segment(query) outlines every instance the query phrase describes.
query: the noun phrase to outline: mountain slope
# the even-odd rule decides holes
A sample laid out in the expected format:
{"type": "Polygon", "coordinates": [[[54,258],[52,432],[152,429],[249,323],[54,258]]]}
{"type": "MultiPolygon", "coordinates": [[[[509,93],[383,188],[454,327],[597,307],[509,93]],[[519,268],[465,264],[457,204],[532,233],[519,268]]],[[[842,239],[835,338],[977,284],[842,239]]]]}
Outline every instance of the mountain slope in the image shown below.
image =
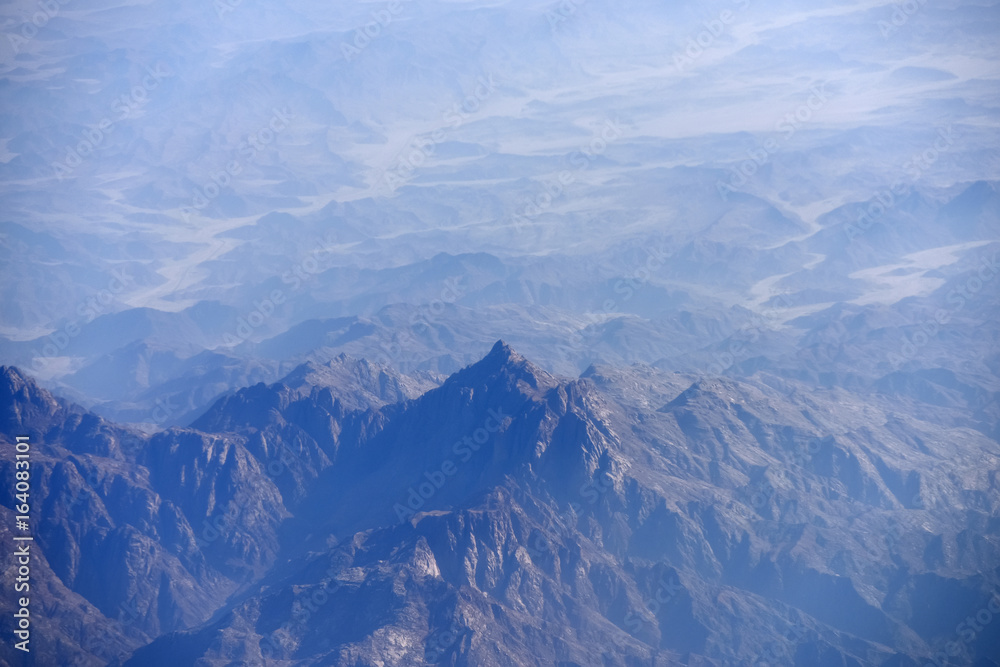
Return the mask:
{"type": "MultiPolygon", "coordinates": [[[[723,664],[761,658],[794,665],[890,664],[926,658],[952,640],[957,619],[927,617],[927,606],[973,612],[987,604],[1000,579],[1000,446],[974,430],[940,427],[897,411],[893,402],[866,401],[841,390],[817,391],[766,374],[752,380],[690,380],[650,369],[591,369],[580,380],[561,380],[543,372],[501,342],[486,357],[415,400],[379,409],[384,426],[342,449],[311,486],[298,519],[306,549],[207,626],[162,638],[136,653],[133,664],[155,664],[173,654],[200,656],[209,663],[271,659],[306,664],[723,664]]],[[[991,657],[998,633],[988,627],[960,647],[967,659],[991,657]]]]}

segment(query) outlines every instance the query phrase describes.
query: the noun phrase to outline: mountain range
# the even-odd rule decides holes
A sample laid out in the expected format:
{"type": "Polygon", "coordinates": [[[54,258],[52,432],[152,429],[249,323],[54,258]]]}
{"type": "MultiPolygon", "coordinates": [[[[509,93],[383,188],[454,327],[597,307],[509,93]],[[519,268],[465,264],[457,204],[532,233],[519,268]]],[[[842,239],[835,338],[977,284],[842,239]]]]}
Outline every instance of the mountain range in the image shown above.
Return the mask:
{"type": "Polygon", "coordinates": [[[0,3],[0,484],[0,598],[0,664],[77,665],[595,666],[599,665],[998,666],[1000,652],[1000,150],[1000,0],[752,2],[748,0],[254,0],[10,0],[0,3]],[[11,647],[17,611],[31,607],[32,654],[11,647]],[[21,604],[18,587],[25,548],[31,553],[31,605],[21,604]],[[30,495],[16,490],[25,475],[21,449],[31,449],[30,495]]]}
{"type": "MultiPolygon", "coordinates": [[[[48,393],[14,367],[2,369],[2,433],[27,434],[35,445],[33,487],[36,544],[43,556],[34,575],[42,609],[38,632],[46,637],[38,664],[635,665],[672,664],[916,665],[953,649],[964,664],[991,665],[1000,653],[1000,625],[968,623],[1000,594],[1000,450],[994,438],[963,421],[965,405],[907,409],[891,390],[864,396],[840,387],[821,387],[764,371],[742,378],[704,378],[642,366],[589,368],[576,379],[549,374],[500,341],[480,360],[435,384],[345,354],[326,364],[305,364],[274,385],[256,384],[224,397],[190,424],[151,435],[111,423],[48,393]]],[[[11,524],[5,496],[3,530],[11,524]]],[[[9,645],[2,658],[17,665],[9,645]]]]}

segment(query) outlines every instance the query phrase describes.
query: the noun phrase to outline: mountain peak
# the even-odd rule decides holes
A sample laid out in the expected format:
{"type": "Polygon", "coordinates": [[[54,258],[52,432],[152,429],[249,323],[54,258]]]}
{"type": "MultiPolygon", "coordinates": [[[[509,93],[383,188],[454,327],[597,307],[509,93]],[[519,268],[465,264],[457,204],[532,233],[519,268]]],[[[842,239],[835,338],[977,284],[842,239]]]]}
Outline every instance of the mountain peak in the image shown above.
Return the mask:
{"type": "Polygon", "coordinates": [[[284,411],[290,404],[300,401],[312,401],[314,396],[325,394],[331,403],[336,400],[345,411],[363,411],[413,399],[436,386],[427,379],[402,374],[390,367],[341,353],[325,361],[311,360],[299,365],[278,382],[268,385],[262,383],[242,389],[218,399],[205,413],[190,425],[194,428],[207,431],[230,430],[247,426],[262,427],[271,422],[271,410],[284,411]]]}
{"type": "Polygon", "coordinates": [[[16,396],[20,401],[41,402],[55,401],[49,392],[39,386],[34,378],[14,366],[0,366],[0,400],[10,403],[16,396]]]}
{"type": "Polygon", "coordinates": [[[484,359],[488,359],[492,358],[506,362],[511,362],[524,361],[525,359],[506,343],[501,339],[499,339],[484,359]]]}
{"type": "Polygon", "coordinates": [[[299,366],[280,381],[298,396],[308,395],[315,387],[329,387],[350,409],[361,409],[399,402],[416,397],[435,386],[426,380],[404,375],[387,366],[341,353],[327,361],[309,361],[299,366]]]}
{"type": "Polygon", "coordinates": [[[0,376],[2,380],[3,387],[15,391],[29,382],[28,378],[15,366],[0,366],[0,376]]]}
{"type": "Polygon", "coordinates": [[[34,379],[13,366],[0,366],[0,405],[4,406],[0,411],[0,429],[9,434],[23,429],[27,424],[44,424],[61,409],[60,403],[47,391],[38,386],[34,379]]]}
{"type": "Polygon", "coordinates": [[[465,386],[492,385],[499,383],[513,387],[523,383],[534,389],[552,386],[558,383],[555,378],[525,358],[501,339],[497,341],[488,354],[479,361],[472,364],[459,371],[449,378],[448,382],[465,386]]]}
{"type": "Polygon", "coordinates": [[[509,370],[524,370],[533,376],[543,372],[500,338],[494,345],[489,352],[478,362],[468,368],[475,368],[480,367],[484,370],[495,372],[505,368],[509,370]]]}

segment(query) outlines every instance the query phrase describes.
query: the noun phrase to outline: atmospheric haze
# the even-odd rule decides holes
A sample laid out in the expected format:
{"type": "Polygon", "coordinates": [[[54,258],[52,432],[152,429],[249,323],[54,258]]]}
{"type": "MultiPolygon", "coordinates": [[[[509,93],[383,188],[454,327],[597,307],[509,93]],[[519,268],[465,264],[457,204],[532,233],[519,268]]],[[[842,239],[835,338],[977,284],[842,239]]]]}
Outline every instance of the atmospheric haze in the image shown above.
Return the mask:
{"type": "MultiPolygon", "coordinates": [[[[0,595],[1,664],[258,665],[1000,665],[1000,279],[1000,3],[944,0],[787,2],[606,0],[148,1],[17,0],[0,5],[0,419],[0,542],[31,534],[31,603],[0,595]],[[30,443],[30,503],[17,493],[19,442],[30,443]],[[30,640],[17,634],[20,608],[31,608],[30,640]]],[[[4,591],[17,573],[16,550],[4,547],[4,591]]]]}

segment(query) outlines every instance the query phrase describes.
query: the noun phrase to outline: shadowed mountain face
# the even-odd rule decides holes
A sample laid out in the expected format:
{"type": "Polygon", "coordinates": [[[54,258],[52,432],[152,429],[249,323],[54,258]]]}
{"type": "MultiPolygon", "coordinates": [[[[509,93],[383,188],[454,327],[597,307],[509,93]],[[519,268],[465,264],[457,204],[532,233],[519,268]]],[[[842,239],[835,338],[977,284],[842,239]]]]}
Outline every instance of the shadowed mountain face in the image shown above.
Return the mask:
{"type": "Polygon", "coordinates": [[[869,395],[818,387],[762,371],[743,379],[689,377],[645,367],[592,367],[576,380],[550,375],[500,341],[485,357],[436,386],[348,356],[298,368],[278,384],[253,386],[221,399],[189,429],[171,429],[152,436],[115,426],[49,395],[13,367],[2,369],[3,434],[29,434],[35,447],[33,489],[39,562],[36,577],[50,664],[190,664],[465,665],[914,665],[954,651],[956,664],[994,665],[1000,650],[1000,626],[982,619],[1000,615],[1000,450],[990,435],[963,422],[971,393],[949,373],[897,374],[869,395]],[[932,398],[933,418],[893,396],[915,388],[932,398]]]}

